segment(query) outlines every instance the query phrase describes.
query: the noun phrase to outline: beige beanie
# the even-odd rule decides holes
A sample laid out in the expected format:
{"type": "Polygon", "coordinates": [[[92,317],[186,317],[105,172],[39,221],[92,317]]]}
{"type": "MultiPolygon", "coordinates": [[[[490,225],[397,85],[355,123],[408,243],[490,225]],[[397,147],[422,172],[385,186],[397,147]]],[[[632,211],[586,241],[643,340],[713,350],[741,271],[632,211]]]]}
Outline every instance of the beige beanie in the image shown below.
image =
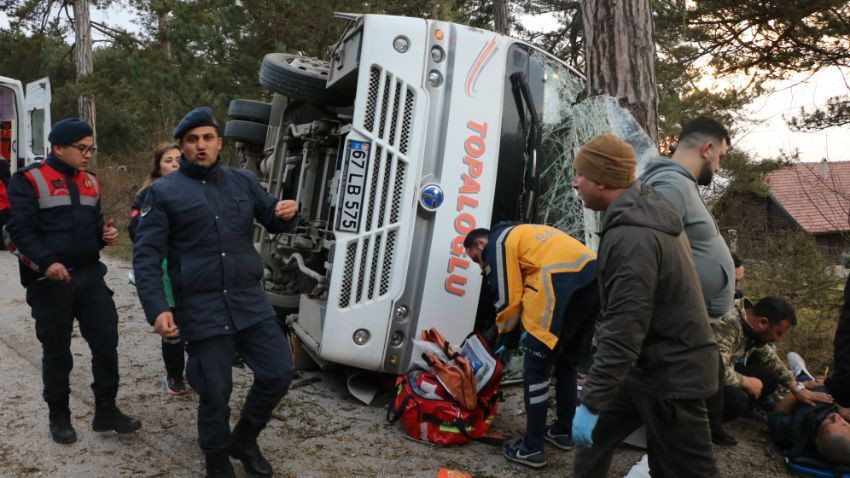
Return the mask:
{"type": "Polygon", "coordinates": [[[572,164],[576,171],[583,176],[596,182],[614,188],[627,188],[635,181],[636,157],[633,147],[613,133],[606,133],[594,137],[580,148],[572,164]]]}

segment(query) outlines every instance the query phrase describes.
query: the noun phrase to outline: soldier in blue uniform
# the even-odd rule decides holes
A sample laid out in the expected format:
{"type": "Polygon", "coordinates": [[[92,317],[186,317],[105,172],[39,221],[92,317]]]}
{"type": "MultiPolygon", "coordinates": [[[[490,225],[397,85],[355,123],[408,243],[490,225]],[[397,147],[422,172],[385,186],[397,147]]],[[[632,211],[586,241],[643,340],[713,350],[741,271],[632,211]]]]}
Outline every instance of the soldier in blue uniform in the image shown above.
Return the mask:
{"type": "Polygon", "coordinates": [[[272,476],[273,470],[258,448],[257,437],[268,421],[274,408],[287,391],[291,380],[291,352],[262,287],[263,262],[252,241],[253,223],[255,218],[271,232],[283,232],[295,223],[297,204],[290,200],[278,200],[261,189],[253,173],[220,165],[217,158],[223,144],[210,108],[203,107],[189,112],[176,127],[174,134],[182,151],[179,171],[159,179],[151,186],[141,210],[134,249],[134,268],[138,292],[148,320],[162,337],[180,335],[187,343],[188,359],[186,373],[189,383],[199,395],[198,420],[199,444],[206,457],[206,469],[208,477],[230,477],[234,474],[228,455],[240,460],[251,475],[272,476]],[[232,388],[231,362],[236,350],[254,373],[254,382],[245,400],[240,419],[231,433],[229,400],[232,388]],[[163,291],[161,263],[166,257],[174,294],[175,312],[173,316],[163,291]]]}
{"type": "Polygon", "coordinates": [[[5,228],[7,245],[20,259],[21,282],[27,289],[27,302],[31,306],[37,336],[43,347],[42,371],[44,387],[43,396],[49,407],[50,432],[54,441],[65,444],[76,441],[76,434],[70,420],[69,397],[69,375],[74,363],[70,348],[73,320],[77,319],[80,331],[91,349],[95,413],[91,428],[98,432],[114,430],[120,433],[134,432],[142,426],[139,421],[123,414],[114,404],[119,382],[117,348],[118,338],[117,327],[118,317],[112,295],[104,280],[106,266],[99,261],[99,250],[118,241],[118,231],[110,221],[105,222],[101,213],[101,186],[96,176],[86,169],[94,152],[92,128],[80,119],[65,119],[55,124],[50,133],[51,151],[47,159],[15,173],[10,182],[8,191],[13,214],[5,228]]]}

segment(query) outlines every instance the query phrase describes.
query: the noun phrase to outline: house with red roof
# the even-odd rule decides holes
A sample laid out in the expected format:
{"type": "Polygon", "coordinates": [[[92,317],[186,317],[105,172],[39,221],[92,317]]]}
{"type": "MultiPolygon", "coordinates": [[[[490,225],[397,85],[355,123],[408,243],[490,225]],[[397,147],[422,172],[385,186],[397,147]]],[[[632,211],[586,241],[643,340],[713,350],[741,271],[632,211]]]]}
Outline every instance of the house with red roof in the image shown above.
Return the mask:
{"type": "Polygon", "coordinates": [[[747,198],[740,197],[733,213],[718,221],[722,231],[734,250],[734,243],[739,242],[764,240],[765,235],[781,231],[800,230],[814,237],[824,258],[829,262],[839,265],[843,253],[850,252],[850,161],[824,161],[818,162],[800,162],[768,174],[764,180],[770,191],[766,197],[760,197],[754,194],[747,198]]]}

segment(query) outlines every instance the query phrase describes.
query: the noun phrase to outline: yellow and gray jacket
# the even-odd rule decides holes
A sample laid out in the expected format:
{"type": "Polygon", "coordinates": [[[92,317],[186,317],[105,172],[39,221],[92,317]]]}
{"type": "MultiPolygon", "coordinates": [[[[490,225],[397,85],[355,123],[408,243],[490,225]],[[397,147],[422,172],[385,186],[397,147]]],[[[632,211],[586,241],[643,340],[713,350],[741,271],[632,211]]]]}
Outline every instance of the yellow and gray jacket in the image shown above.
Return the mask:
{"type": "Polygon", "coordinates": [[[574,293],[594,281],[597,275],[596,254],[577,240],[554,228],[545,225],[500,223],[491,230],[486,248],[483,253],[485,262],[484,275],[491,290],[496,312],[496,324],[500,334],[510,333],[521,323],[526,331],[552,349],[556,347],[561,330],[564,313],[574,293]]]}
{"type": "Polygon", "coordinates": [[[746,298],[736,299],[732,309],[716,321],[711,323],[722,357],[724,372],[723,384],[727,386],[741,387],[743,383],[743,376],[734,369],[735,364],[742,358],[747,357],[747,363],[755,363],[769,367],[779,378],[780,383],[788,387],[793,380],[793,375],[776,353],[775,349],[767,344],[760,343],[753,336],[752,328],[746,320],[746,309],[752,307],[752,303],[746,298]]]}

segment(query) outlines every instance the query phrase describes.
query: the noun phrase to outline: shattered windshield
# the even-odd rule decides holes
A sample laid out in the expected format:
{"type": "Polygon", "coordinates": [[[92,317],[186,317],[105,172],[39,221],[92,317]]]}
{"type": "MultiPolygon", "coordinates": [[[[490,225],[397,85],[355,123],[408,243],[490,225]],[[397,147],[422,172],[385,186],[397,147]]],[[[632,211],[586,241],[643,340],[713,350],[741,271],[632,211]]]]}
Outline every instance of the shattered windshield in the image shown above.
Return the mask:
{"type": "Polygon", "coordinates": [[[571,186],[575,174],[571,164],[579,147],[592,138],[602,133],[613,132],[632,145],[637,155],[639,170],[645,160],[658,154],[655,144],[627,110],[620,106],[617,100],[606,94],[583,99],[584,82],[581,78],[556,59],[535,51],[531,54],[530,69],[536,64],[541,65],[543,84],[542,104],[539,108],[542,118],[542,142],[538,156],[539,160],[540,192],[537,205],[538,221],[553,226],[585,242],[589,247],[596,249],[598,238],[596,234],[599,215],[583,208],[581,200],[571,186]]]}
{"type": "Polygon", "coordinates": [[[517,205],[524,196],[526,173],[533,162],[529,156],[536,149],[537,192],[534,221],[555,227],[586,243],[590,247],[596,250],[598,214],[585,209],[571,185],[574,177],[572,162],[579,147],[593,137],[606,132],[614,132],[631,144],[637,153],[639,166],[647,158],[658,154],[654,144],[630,114],[612,97],[605,95],[584,98],[584,79],[555,58],[521,43],[511,45],[507,58],[499,165],[492,223],[502,220],[521,220],[517,205]],[[520,72],[535,110],[539,116],[540,142],[530,136],[538,134],[529,108],[524,99],[518,100],[511,79],[520,72]]]}
{"type": "Polygon", "coordinates": [[[542,104],[539,109],[542,123],[542,141],[538,151],[538,168],[540,179],[539,195],[537,207],[539,222],[555,227],[579,239],[584,238],[584,210],[581,201],[574,192],[571,185],[573,178],[572,168],[567,168],[566,175],[564,166],[571,164],[575,151],[580,144],[579,139],[585,137],[576,133],[576,126],[581,127],[583,122],[582,118],[576,118],[575,104],[580,94],[584,89],[584,82],[580,77],[555,60],[538,52],[534,52],[530,64],[531,70],[538,69],[537,73],[530,71],[530,76],[533,80],[536,76],[542,84],[542,104]]]}

